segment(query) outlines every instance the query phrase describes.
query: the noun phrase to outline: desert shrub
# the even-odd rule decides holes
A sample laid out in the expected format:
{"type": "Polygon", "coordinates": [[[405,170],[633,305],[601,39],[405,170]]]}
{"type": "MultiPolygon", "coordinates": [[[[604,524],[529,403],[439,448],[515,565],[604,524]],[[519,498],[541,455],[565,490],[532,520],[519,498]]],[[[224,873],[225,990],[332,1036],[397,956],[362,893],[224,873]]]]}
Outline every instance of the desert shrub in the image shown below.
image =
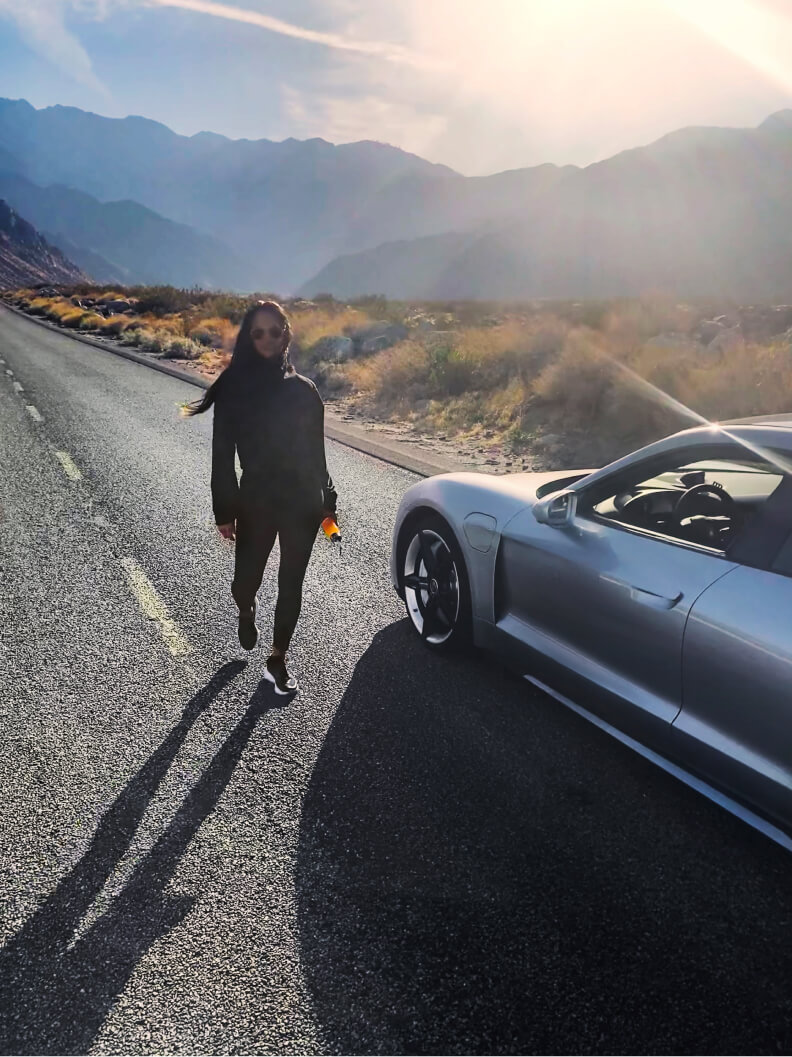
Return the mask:
{"type": "Polygon", "coordinates": [[[101,325],[105,323],[105,318],[102,316],[92,312],[88,311],[82,316],[79,325],[80,329],[88,331],[94,331],[100,328],[101,325]]]}
{"type": "Polygon", "coordinates": [[[194,292],[167,285],[140,288],[138,310],[141,315],[151,314],[156,317],[161,317],[185,311],[191,307],[195,296],[194,292]]]}
{"type": "Polygon", "coordinates": [[[237,328],[229,319],[217,316],[201,319],[188,329],[188,336],[201,345],[213,348],[232,348],[237,328]]]}
{"type": "Polygon", "coordinates": [[[197,343],[186,337],[173,337],[168,341],[163,338],[163,345],[161,351],[162,355],[168,358],[193,360],[199,358],[204,353],[204,347],[197,343]]]}
{"type": "Polygon", "coordinates": [[[32,315],[39,316],[43,316],[50,307],[52,303],[52,299],[48,298],[38,297],[32,300],[28,305],[27,311],[32,315]]]}
{"type": "Polygon", "coordinates": [[[236,326],[240,324],[243,316],[252,301],[265,298],[253,298],[230,294],[209,294],[198,299],[196,306],[201,317],[226,319],[236,326]]]}
{"type": "Polygon", "coordinates": [[[130,323],[130,317],[123,315],[115,315],[107,318],[102,318],[101,323],[97,324],[100,333],[107,335],[120,335],[126,330],[130,323]]]}
{"type": "Polygon", "coordinates": [[[426,348],[418,342],[408,340],[364,360],[352,361],[345,365],[345,376],[352,388],[366,394],[374,402],[384,408],[392,409],[409,407],[413,400],[426,398],[426,382],[428,371],[428,354],[426,348]]]}
{"type": "Polygon", "coordinates": [[[139,315],[139,321],[143,328],[153,333],[161,333],[173,336],[185,337],[185,324],[183,315],[176,313],[160,317],[150,313],[139,315]]]}
{"type": "Polygon", "coordinates": [[[169,346],[173,336],[161,330],[157,331],[150,330],[146,328],[142,328],[135,332],[136,339],[134,343],[144,351],[156,354],[162,354],[169,346]]]}
{"type": "Polygon", "coordinates": [[[74,329],[79,328],[83,318],[87,315],[85,309],[79,308],[75,308],[70,312],[65,312],[60,315],[60,324],[65,327],[74,329]]]}
{"type": "Polygon", "coordinates": [[[310,351],[322,338],[343,334],[369,322],[368,318],[360,310],[343,306],[318,308],[294,309],[290,314],[294,336],[299,345],[306,363],[313,362],[310,351]]]}
{"type": "Polygon", "coordinates": [[[62,298],[51,299],[43,314],[52,321],[59,323],[65,315],[83,311],[76,308],[68,301],[62,298]]]}
{"type": "Polygon", "coordinates": [[[545,368],[534,384],[534,393],[547,404],[563,410],[564,415],[583,428],[593,425],[600,417],[607,393],[614,384],[614,366],[607,354],[600,339],[594,332],[580,329],[570,332],[560,356],[545,368]]]}
{"type": "Polygon", "coordinates": [[[470,343],[461,348],[450,339],[443,340],[439,339],[427,343],[427,379],[432,396],[453,396],[458,395],[474,387],[473,380],[476,368],[476,354],[471,355],[470,343]]]}

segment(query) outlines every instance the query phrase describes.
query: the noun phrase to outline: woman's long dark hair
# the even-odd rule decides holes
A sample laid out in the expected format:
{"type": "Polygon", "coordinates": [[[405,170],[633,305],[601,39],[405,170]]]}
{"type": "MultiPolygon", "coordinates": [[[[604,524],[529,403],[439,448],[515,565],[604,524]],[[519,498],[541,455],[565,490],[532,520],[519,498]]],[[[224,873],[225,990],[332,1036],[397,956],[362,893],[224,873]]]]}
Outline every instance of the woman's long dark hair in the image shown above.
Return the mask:
{"type": "Polygon", "coordinates": [[[280,352],[280,359],[276,368],[282,376],[294,371],[289,359],[289,348],[292,338],[292,332],[289,318],[282,306],[274,301],[259,301],[252,305],[244,315],[236,338],[231,361],[210,386],[202,398],[184,405],[181,413],[186,416],[193,416],[205,412],[214,404],[221,383],[228,374],[239,378],[261,359],[255,349],[251,335],[253,318],[260,312],[264,311],[276,317],[279,321],[283,330],[280,352]]]}

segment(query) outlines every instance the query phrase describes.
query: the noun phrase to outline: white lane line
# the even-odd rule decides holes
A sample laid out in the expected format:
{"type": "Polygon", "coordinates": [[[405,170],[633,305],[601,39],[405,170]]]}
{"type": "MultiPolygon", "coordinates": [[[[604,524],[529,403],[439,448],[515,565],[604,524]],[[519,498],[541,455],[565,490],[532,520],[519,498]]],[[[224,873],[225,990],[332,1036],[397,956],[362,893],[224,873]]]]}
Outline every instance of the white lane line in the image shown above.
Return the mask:
{"type": "Polygon", "coordinates": [[[35,406],[27,403],[26,408],[31,417],[37,422],[43,422],[43,418],[35,406]]]}
{"type": "Polygon", "coordinates": [[[159,596],[155,588],[142,569],[131,557],[123,557],[120,562],[126,573],[132,591],[144,615],[157,622],[161,635],[173,656],[183,656],[191,652],[192,648],[168,613],[167,608],[159,596]]]}
{"type": "Polygon", "coordinates": [[[25,391],[24,390],[22,386],[19,382],[15,380],[13,383],[13,387],[17,393],[21,393],[25,391]]]}
{"type": "Polygon", "coordinates": [[[82,474],[68,453],[56,450],[55,454],[62,465],[68,477],[73,480],[78,481],[82,479],[82,474]]]}

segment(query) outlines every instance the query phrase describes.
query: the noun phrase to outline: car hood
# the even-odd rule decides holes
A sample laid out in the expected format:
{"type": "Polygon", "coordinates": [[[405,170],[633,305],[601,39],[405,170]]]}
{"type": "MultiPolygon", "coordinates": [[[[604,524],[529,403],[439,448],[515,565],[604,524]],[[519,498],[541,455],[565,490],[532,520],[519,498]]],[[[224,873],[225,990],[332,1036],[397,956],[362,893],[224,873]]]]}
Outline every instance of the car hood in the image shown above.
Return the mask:
{"type": "Polygon", "coordinates": [[[559,470],[544,472],[525,472],[499,475],[483,473],[463,472],[448,474],[433,479],[446,481],[485,492],[498,494],[515,500],[524,505],[555,491],[559,491],[594,472],[592,468],[591,469],[559,470]]]}

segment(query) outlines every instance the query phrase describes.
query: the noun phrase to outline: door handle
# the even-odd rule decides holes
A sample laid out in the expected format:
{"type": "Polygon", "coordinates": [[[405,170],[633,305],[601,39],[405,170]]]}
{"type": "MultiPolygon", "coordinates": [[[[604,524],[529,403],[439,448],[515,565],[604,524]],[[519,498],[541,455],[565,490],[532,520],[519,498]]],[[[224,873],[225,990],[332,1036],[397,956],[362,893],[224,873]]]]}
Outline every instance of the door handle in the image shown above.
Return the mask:
{"type": "Polygon", "coordinates": [[[613,577],[603,577],[603,579],[629,591],[632,600],[641,604],[657,610],[669,610],[675,607],[683,598],[682,591],[672,597],[659,594],[613,577]]]}
{"type": "Polygon", "coordinates": [[[674,597],[670,597],[657,594],[635,586],[630,585],[629,587],[631,598],[635,601],[641,604],[657,610],[670,610],[676,606],[683,598],[683,593],[681,592],[674,597]]]}

